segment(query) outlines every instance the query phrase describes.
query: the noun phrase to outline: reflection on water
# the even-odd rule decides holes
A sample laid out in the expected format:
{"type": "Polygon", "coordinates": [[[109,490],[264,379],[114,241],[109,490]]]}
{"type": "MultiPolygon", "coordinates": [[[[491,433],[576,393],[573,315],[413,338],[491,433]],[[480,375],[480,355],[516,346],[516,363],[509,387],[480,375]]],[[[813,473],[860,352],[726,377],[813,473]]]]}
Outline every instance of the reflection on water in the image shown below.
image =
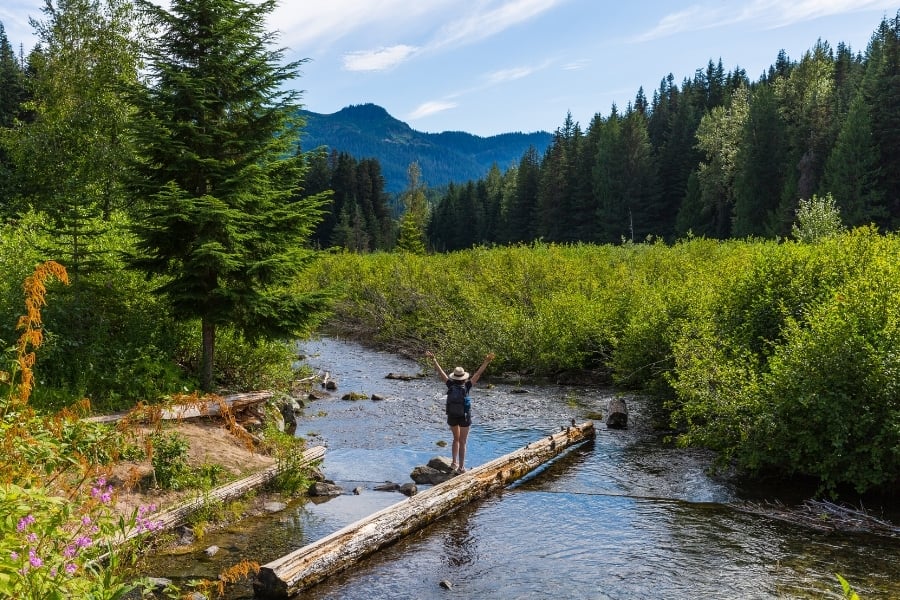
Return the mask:
{"type": "MultiPolygon", "coordinates": [[[[641,598],[841,598],[834,572],[844,575],[866,599],[900,598],[900,542],[852,535],[823,535],[730,509],[727,503],[741,498],[729,483],[707,475],[708,454],[676,450],[658,443],[639,399],[629,399],[630,429],[610,431],[599,423],[597,440],[573,449],[505,491],[462,508],[304,593],[301,598],[341,599],[446,598],[641,598]],[[438,586],[443,579],[453,583],[450,592],[438,586]]],[[[246,521],[237,529],[203,539],[203,547],[214,544],[224,549],[217,558],[200,560],[200,548],[192,556],[163,559],[150,567],[154,575],[214,577],[218,570],[245,557],[265,563],[404,498],[398,494],[373,491],[384,480],[408,482],[410,469],[436,455],[449,453],[438,444],[451,439],[444,423],[442,385],[432,377],[405,382],[383,379],[388,372],[418,373],[419,366],[411,361],[332,339],[304,345],[312,366],[332,373],[341,388],[335,398],[313,402],[297,432],[328,447],[323,471],[347,490],[362,486],[362,495],[344,495],[320,504],[298,503],[277,516],[246,521]],[[355,402],[338,400],[346,391],[383,394],[388,400],[355,402]]],[[[470,436],[469,463],[480,464],[521,447],[591,413],[605,410],[608,393],[600,390],[531,385],[529,394],[516,394],[500,383],[475,391],[476,420],[470,436]]],[[[229,598],[252,598],[250,585],[232,590],[229,598]]]]}

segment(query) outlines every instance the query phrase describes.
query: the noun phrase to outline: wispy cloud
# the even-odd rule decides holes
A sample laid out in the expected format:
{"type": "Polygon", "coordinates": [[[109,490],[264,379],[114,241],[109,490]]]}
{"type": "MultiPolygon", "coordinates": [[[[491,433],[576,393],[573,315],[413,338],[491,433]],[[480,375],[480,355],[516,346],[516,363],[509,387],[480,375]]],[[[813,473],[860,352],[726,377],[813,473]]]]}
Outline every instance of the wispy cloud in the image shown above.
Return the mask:
{"type": "Polygon", "coordinates": [[[435,114],[456,108],[458,103],[451,101],[428,101],[420,105],[408,115],[408,120],[415,120],[435,114]]]}
{"type": "Polygon", "coordinates": [[[585,68],[590,64],[590,60],[586,59],[579,59],[562,65],[562,69],[568,71],[572,71],[581,70],[585,68]]]}
{"type": "Polygon", "coordinates": [[[358,0],[329,0],[325,2],[308,2],[303,4],[303,10],[297,10],[295,3],[281,2],[272,15],[271,25],[282,33],[282,41],[296,50],[307,52],[313,47],[323,48],[351,35],[359,37],[382,34],[387,35],[391,32],[413,31],[422,23],[427,23],[446,8],[455,5],[454,0],[430,0],[426,2],[410,2],[406,0],[382,0],[362,2],[358,0]]]}
{"type": "MultiPolygon", "coordinates": [[[[463,16],[449,22],[444,18],[440,3],[434,5],[435,10],[428,15],[423,15],[425,21],[432,19],[445,24],[437,29],[420,47],[406,44],[401,44],[369,50],[363,50],[345,54],[343,61],[346,70],[384,70],[395,66],[417,54],[476,42],[498,34],[509,28],[533,18],[560,4],[562,0],[493,0],[488,2],[455,5],[455,9],[469,10],[463,16]]],[[[341,25],[342,29],[362,27],[361,15],[357,15],[341,25]]],[[[366,13],[369,19],[384,18],[384,11],[370,11],[366,13]]],[[[324,27],[330,20],[326,16],[335,16],[329,11],[321,14],[324,27]]],[[[394,0],[387,0],[383,9],[396,8],[394,0]]],[[[395,28],[391,34],[395,36],[403,28],[395,28]]],[[[417,3],[424,6],[432,3],[417,3]]]]}
{"type": "Polygon", "coordinates": [[[492,3],[480,3],[473,5],[474,9],[466,15],[447,24],[440,29],[429,46],[435,48],[446,46],[454,46],[473,42],[488,38],[535,17],[561,4],[563,0],[511,0],[502,3],[498,6],[492,6],[492,3]]]}
{"type": "Polygon", "coordinates": [[[405,61],[417,51],[417,47],[399,44],[388,48],[381,48],[374,50],[348,53],[343,56],[344,69],[350,71],[380,71],[389,69],[405,61]]]}
{"type": "Polygon", "coordinates": [[[637,36],[633,41],[640,42],[648,41],[686,32],[703,30],[743,23],[753,24],[761,28],[772,28],[783,27],[823,17],[867,10],[895,10],[895,0],[795,0],[791,3],[780,0],[756,0],[737,6],[724,6],[720,3],[710,4],[695,4],[684,10],[666,15],[651,29],[637,36]]]}
{"type": "Polygon", "coordinates": [[[495,71],[486,75],[485,78],[487,85],[491,86],[523,78],[529,76],[541,67],[534,67],[526,66],[524,67],[517,67],[495,71]]]}

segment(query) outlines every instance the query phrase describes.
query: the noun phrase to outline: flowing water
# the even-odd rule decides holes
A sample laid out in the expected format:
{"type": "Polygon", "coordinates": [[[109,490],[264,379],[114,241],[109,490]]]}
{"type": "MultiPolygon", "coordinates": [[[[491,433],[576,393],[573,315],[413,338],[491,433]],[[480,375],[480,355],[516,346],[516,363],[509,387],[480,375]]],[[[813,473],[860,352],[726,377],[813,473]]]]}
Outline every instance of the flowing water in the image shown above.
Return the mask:
{"type": "MultiPolygon", "coordinates": [[[[597,439],[572,449],[532,475],[497,494],[464,507],[298,596],[311,599],[498,598],[696,599],[843,598],[835,573],[846,577],[865,600],[900,598],[900,541],[859,534],[823,534],[736,510],[730,505],[754,492],[708,474],[709,455],[665,446],[652,428],[653,415],[639,397],[628,397],[629,429],[609,430],[598,420],[597,439]],[[452,584],[450,591],[438,585],[445,580],[452,584]]],[[[410,470],[437,455],[449,456],[449,448],[438,445],[451,440],[443,415],[444,386],[435,375],[406,381],[385,378],[388,373],[418,374],[422,367],[413,361],[330,338],[300,344],[309,366],[330,373],[340,387],[331,398],[311,401],[298,425],[297,434],[328,448],[322,470],[348,492],[324,502],[298,502],[279,514],[247,520],[229,530],[206,537],[193,555],[157,558],[149,565],[152,573],[182,582],[195,577],[214,578],[220,570],[245,558],[265,563],[405,498],[399,494],[372,490],[384,481],[408,482],[410,470]],[[383,396],[384,400],[345,401],[339,398],[350,391],[383,396]],[[201,550],[212,544],[223,549],[208,560],[201,550]],[[359,496],[349,491],[361,486],[359,496]]],[[[604,411],[612,392],[599,388],[494,382],[487,375],[473,393],[475,419],[469,438],[467,466],[482,464],[554,432],[565,425],[604,411]]],[[[230,590],[228,599],[253,598],[250,584],[230,590]]]]}

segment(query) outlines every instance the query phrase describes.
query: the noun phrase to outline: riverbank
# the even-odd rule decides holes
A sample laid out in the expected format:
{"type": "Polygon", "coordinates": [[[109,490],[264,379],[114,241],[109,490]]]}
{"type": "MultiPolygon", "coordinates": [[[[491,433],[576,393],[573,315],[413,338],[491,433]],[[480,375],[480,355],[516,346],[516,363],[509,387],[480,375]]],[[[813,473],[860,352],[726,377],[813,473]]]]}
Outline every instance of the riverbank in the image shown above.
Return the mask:
{"type": "MultiPolygon", "coordinates": [[[[130,427],[128,434],[136,445],[146,448],[152,435],[160,433],[181,436],[187,445],[186,467],[193,471],[211,467],[221,469],[223,479],[232,480],[261,471],[275,463],[276,459],[257,447],[250,446],[230,432],[225,421],[217,417],[203,417],[197,419],[165,422],[155,426],[137,425],[130,427]]],[[[116,462],[109,471],[108,479],[115,493],[114,509],[125,517],[141,506],[154,506],[158,510],[165,510],[196,496],[201,491],[195,488],[172,490],[164,490],[152,485],[153,468],[149,456],[138,460],[125,460],[116,462]]]]}

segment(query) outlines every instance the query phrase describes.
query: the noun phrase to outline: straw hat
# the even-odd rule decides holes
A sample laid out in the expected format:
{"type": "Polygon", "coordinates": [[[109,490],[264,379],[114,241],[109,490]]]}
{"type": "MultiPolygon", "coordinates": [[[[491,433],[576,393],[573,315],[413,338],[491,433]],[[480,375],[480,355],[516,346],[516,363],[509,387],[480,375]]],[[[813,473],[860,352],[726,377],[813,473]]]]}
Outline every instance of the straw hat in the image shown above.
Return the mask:
{"type": "Polygon", "coordinates": [[[457,366],[449,376],[450,380],[451,379],[460,381],[469,379],[470,374],[463,369],[463,367],[457,366]]]}

